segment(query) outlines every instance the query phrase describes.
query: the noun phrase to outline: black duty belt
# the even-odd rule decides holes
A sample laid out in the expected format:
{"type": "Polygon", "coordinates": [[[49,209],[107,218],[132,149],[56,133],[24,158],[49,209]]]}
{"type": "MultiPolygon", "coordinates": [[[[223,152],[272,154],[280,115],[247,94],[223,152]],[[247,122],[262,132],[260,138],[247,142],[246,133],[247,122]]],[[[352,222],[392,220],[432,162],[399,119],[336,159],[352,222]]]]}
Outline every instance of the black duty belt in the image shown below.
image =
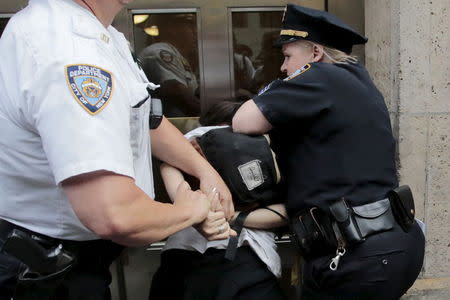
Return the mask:
{"type": "MultiPolygon", "coordinates": [[[[124,247],[107,240],[101,240],[101,239],[85,241],[78,241],[58,239],[41,234],[4,220],[0,218],[0,240],[3,241],[2,251],[17,258],[29,266],[38,260],[36,257],[28,258],[28,256],[41,256],[56,249],[58,253],[64,250],[69,256],[73,256],[74,260],[87,265],[88,263],[92,268],[108,266],[122,251],[124,247]],[[8,250],[8,247],[13,248],[15,250],[8,250]],[[28,263],[22,260],[30,260],[28,263]]],[[[51,255],[56,255],[56,253],[51,253],[51,255]]]]}
{"type": "Polygon", "coordinates": [[[292,237],[303,257],[307,260],[326,255],[331,255],[335,250],[336,256],[331,260],[330,269],[335,270],[338,266],[340,258],[345,254],[347,248],[364,242],[367,237],[391,230],[398,223],[406,233],[414,222],[414,202],[410,190],[408,186],[402,186],[389,192],[388,198],[363,205],[357,206],[352,206],[343,198],[331,202],[327,211],[314,207],[308,210],[301,212],[293,217],[290,222],[292,237]]]}
{"type": "Polygon", "coordinates": [[[35,236],[35,237],[44,239],[48,240],[48,241],[56,244],[57,240],[53,238],[35,232],[20,226],[14,224],[2,219],[0,219],[0,240],[5,241],[10,233],[15,229],[19,230],[30,235],[31,236],[35,236]]]}
{"type": "Polygon", "coordinates": [[[108,270],[110,264],[120,253],[124,247],[105,240],[81,241],[62,240],[43,235],[22,227],[0,219],[0,238],[1,252],[11,256],[15,258],[27,267],[18,275],[14,298],[18,300],[26,300],[33,299],[37,296],[41,299],[52,299],[55,292],[58,288],[68,272],[74,267],[87,268],[94,272],[108,270]]]}

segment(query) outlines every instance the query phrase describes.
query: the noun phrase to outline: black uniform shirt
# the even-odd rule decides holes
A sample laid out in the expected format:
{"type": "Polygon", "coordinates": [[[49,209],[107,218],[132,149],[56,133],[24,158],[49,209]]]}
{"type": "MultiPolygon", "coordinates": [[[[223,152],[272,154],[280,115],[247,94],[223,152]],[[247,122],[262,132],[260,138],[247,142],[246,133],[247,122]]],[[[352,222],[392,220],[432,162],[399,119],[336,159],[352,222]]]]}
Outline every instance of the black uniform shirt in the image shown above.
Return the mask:
{"type": "Polygon", "coordinates": [[[266,91],[254,98],[255,103],[273,127],[270,133],[273,141],[273,148],[278,156],[281,173],[284,178],[287,210],[290,216],[303,209],[318,206],[325,209],[329,201],[345,196],[352,205],[359,205],[382,199],[390,189],[397,186],[395,162],[395,143],[392,133],[388,111],[381,94],[374,85],[364,67],[358,64],[345,64],[313,63],[305,66],[298,74],[287,79],[274,81],[266,91]]]}

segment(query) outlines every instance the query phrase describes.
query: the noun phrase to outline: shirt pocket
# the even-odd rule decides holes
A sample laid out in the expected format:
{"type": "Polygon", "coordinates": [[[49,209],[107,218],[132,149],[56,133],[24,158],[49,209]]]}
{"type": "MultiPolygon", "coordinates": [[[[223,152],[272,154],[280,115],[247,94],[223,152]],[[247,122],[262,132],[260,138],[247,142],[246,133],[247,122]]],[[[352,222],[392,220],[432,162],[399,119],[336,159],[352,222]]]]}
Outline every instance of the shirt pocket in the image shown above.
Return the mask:
{"type": "Polygon", "coordinates": [[[132,148],[133,154],[134,159],[138,158],[140,154],[144,153],[145,146],[149,139],[145,136],[149,134],[149,123],[150,101],[150,97],[147,90],[147,83],[138,83],[133,85],[130,92],[131,96],[130,106],[130,143],[132,148]]]}

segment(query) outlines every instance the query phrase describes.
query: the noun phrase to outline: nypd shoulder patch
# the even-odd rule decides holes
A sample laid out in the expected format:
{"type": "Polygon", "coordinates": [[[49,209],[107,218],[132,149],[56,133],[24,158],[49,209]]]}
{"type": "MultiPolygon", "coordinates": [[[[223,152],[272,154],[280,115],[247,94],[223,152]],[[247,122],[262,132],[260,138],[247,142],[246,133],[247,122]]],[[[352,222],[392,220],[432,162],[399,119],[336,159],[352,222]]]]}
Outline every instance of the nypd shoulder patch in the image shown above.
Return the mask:
{"type": "Polygon", "coordinates": [[[273,86],[274,82],[278,81],[276,80],[275,80],[271,82],[260,90],[257,95],[259,96],[266,92],[268,90],[273,86]]]}
{"type": "Polygon", "coordinates": [[[86,111],[92,115],[99,113],[110,101],[113,91],[113,82],[112,73],[96,66],[83,64],[78,64],[74,65],[69,65],[65,66],[65,72],[68,85],[73,95],[77,101],[86,111]]]}
{"type": "Polygon", "coordinates": [[[311,68],[311,65],[309,64],[307,64],[301,68],[297,70],[289,76],[288,77],[284,79],[284,81],[288,81],[302,74],[307,71],[311,68]]]}

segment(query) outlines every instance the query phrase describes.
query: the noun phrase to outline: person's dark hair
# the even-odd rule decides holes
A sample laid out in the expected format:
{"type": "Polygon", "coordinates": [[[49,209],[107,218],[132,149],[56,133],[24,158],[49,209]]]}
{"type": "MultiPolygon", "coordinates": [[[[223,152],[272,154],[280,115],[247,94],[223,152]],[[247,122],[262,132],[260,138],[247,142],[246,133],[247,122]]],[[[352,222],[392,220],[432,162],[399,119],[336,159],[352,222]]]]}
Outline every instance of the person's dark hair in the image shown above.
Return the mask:
{"type": "Polygon", "coordinates": [[[232,119],[234,115],[239,108],[243,102],[241,101],[237,101],[233,99],[228,99],[230,100],[226,100],[220,101],[215,103],[205,110],[203,110],[199,119],[199,123],[203,126],[231,125],[232,119]]]}

